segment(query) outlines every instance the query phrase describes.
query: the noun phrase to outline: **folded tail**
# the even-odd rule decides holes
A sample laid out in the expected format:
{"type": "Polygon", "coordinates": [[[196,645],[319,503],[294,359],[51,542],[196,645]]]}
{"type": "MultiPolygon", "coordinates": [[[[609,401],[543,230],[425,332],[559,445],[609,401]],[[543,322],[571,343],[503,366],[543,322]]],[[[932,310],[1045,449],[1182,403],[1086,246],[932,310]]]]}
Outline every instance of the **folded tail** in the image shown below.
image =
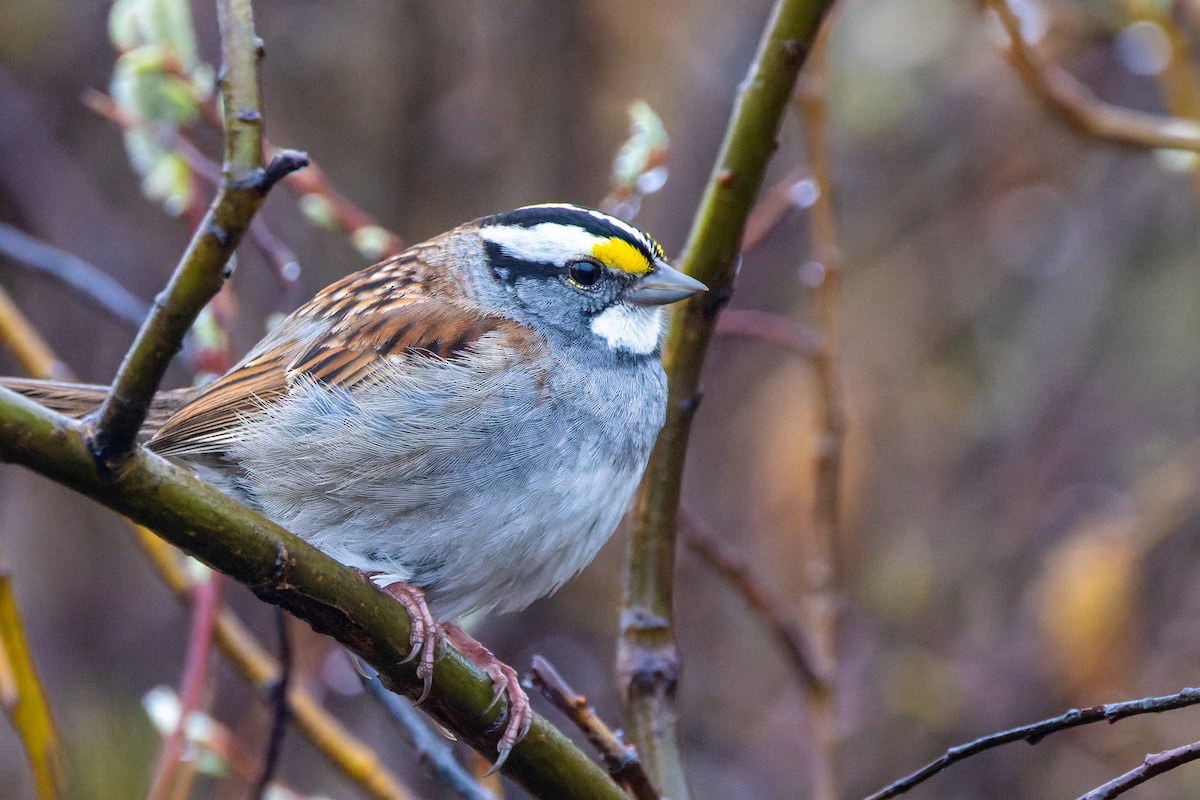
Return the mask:
{"type": "MultiPolygon", "coordinates": [[[[109,391],[109,386],[79,384],[40,380],[0,377],[0,387],[19,393],[52,410],[73,417],[80,417],[99,407],[109,391]]],[[[141,431],[142,437],[147,437],[160,428],[171,415],[185,404],[191,395],[191,390],[170,390],[156,395],[141,431]]]]}

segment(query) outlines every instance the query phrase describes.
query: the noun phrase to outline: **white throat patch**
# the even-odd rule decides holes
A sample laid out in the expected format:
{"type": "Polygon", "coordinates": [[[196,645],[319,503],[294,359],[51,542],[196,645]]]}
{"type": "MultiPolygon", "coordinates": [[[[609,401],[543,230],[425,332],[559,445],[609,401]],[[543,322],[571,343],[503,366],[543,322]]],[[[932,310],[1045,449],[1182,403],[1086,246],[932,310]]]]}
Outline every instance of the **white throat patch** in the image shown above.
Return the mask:
{"type": "Polygon", "coordinates": [[[621,303],[617,303],[596,316],[592,321],[590,327],[595,334],[605,339],[611,348],[620,348],[639,355],[647,355],[653,352],[658,346],[662,330],[663,313],[659,307],[639,307],[621,303]]]}

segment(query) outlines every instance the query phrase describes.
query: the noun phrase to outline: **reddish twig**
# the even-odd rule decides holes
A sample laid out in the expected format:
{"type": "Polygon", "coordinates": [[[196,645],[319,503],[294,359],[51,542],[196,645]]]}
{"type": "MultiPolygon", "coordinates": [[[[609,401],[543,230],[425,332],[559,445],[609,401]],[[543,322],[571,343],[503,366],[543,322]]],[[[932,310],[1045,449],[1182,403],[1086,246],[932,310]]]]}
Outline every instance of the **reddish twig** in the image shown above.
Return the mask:
{"type": "Polygon", "coordinates": [[[207,684],[212,651],[214,622],[221,605],[221,598],[225,577],[214,571],[193,588],[192,627],[187,647],[184,671],[179,690],[179,711],[177,724],[164,740],[148,796],[152,800],[166,800],[166,798],[186,796],[177,784],[184,777],[179,770],[186,740],[186,729],[190,716],[200,709],[204,690],[207,684]]]}
{"type": "Polygon", "coordinates": [[[827,679],[817,667],[817,660],[812,643],[799,626],[788,620],[788,614],[784,606],[769,595],[750,573],[744,562],[732,549],[725,545],[699,520],[686,509],[680,513],[680,534],[685,544],[723,577],[740,595],[752,612],[762,620],[787,655],[801,681],[809,691],[826,691],[827,679]]]}
{"type": "Polygon", "coordinates": [[[777,227],[792,209],[808,206],[804,203],[798,201],[796,187],[804,180],[807,173],[804,169],[796,169],[764,191],[753,207],[747,219],[745,230],[740,247],[742,254],[752,250],[772,231],[777,227]]]}
{"type": "Polygon", "coordinates": [[[823,345],[821,335],[813,329],[780,315],[758,310],[742,309],[729,309],[718,318],[714,333],[718,336],[738,337],[754,339],[779,346],[806,360],[814,359],[821,353],[823,345]]]}
{"type": "Polygon", "coordinates": [[[1036,744],[1050,734],[1076,727],[1103,721],[1113,723],[1128,717],[1149,713],[1158,713],[1200,704],[1200,688],[1186,688],[1175,694],[1095,706],[1084,709],[1072,709],[1061,715],[1023,726],[995,733],[949,749],[940,757],[907,776],[868,796],[865,800],[886,800],[902,794],[953,764],[964,760],[987,750],[1018,741],[1036,744]]]}
{"type": "Polygon", "coordinates": [[[394,233],[382,227],[373,217],[350,201],[333,187],[323,170],[311,162],[308,169],[293,173],[284,180],[285,184],[301,199],[310,196],[320,198],[330,226],[349,236],[360,251],[367,249],[369,257],[381,259],[401,252],[405,246],[403,240],[394,233]]]}
{"type": "MultiPolygon", "coordinates": [[[[213,186],[219,186],[222,178],[220,165],[209,158],[186,136],[177,129],[160,126],[147,126],[125,114],[113,99],[100,91],[90,88],[83,93],[82,101],[86,107],[124,130],[137,128],[159,138],[159,145],[173,151],[183,158],[194,175],[213,186]]],[[[283,291],[280,306],[290,308],[296,305],[300,267],[296,254],[274,234],[261,216],[254,216],[249,229],[250,238],[270,266],[283,291]]],[[[135,324],[139,324],[144,312],[135,324]]]]}
{"type": "Polygon", "coordinates": [[[529,677],[547,699],[576,725],[599,754],[609,774],[638,800],[660,800],[661,796],[654,787],[634,748],[625,744],[599,717],[588,703],[585,696],[576,692],[545,657],[534,655],[529,677]]]}

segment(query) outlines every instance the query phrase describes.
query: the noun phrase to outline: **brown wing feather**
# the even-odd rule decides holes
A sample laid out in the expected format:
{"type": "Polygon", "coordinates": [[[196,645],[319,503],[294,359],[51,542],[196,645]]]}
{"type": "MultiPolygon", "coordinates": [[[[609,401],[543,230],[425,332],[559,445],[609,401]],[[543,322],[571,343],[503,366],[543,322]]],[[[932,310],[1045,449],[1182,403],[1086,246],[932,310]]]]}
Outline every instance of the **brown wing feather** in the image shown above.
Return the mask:
{"type": "Polygon", "coordinates": [[[287,395],[299,379],[308,378],[330,386],[348,389],[373,378],[383,365],[401,365],[410,358],[456,359],[484,335],[494,331],[520,335],[519,326],[506,319],[481,313],[465,305],[428,298],[412,269],[411,258],[408,253],[332,285],[294,313],[240,365],[203,390],[202,394],[169,419],[148,444],[164,455],[222,452],[235,434],[237,426],[246,417],[287,395]],[[295,331],[316,330],[299,341],[295,331]]]}

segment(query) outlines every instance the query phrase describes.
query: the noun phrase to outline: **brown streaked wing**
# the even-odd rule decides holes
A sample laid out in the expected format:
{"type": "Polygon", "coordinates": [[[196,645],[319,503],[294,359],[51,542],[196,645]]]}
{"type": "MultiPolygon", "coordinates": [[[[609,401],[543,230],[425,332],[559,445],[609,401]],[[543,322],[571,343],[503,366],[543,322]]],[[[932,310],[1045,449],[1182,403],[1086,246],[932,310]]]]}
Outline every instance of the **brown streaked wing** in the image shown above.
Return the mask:
{"type": "Polygon", "coordinates": [[[203,390],[201,394],[170,417],[150,440],[148,446],[164,455],[219,453],[224,449],[241,420],[286,395],[291,385],[291,365],[308,342],[288,340],[286,330],[300,331],[304,320],[331,325],[331,334],[350,321],[381,310],[403,307],[422,298],[420,248],[413,249],[348,276],[326,287],[307,303],[297,309],[240,364],[203,390]]]}
{"type": "Polygon", "coordinates": [[[352,318],[331,327],[325,337],[298,352],[292,342],[278,344],[212,384],[203,394],[170,419],[149,445],[164,455],[219,453],[225,449],[242,419],[286,395],[300,378],[310,378],[322,384],[347,389],[372,379],[384,365],[402,366],[406,360],[418,358],[460,359],[469,346],[490,332],[503,333],[515,348],[534,348],[536,337],[508,319],[481,313],[465,306],[423,298],[403,305],[395,305],[366,322],[352,318]]]}

